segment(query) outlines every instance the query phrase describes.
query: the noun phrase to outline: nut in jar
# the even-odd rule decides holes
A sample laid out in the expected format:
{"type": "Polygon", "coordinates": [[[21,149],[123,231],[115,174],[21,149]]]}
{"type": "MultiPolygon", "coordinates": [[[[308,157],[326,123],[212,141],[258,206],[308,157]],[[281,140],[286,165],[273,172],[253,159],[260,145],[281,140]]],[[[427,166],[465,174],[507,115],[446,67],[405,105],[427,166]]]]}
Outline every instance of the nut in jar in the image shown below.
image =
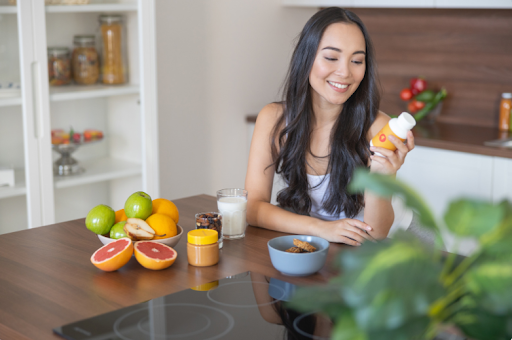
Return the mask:
{"type": "Polygon", "coordinates": [[[91,35],[78,35],[74,37],[74,47],[72,55],[72,62],[73,78],[77,84],[86,85],[94,84],[98,81],[99,75],[99,63],[98,54],[95,47],[95,36],[91,35]]]}
{"type": "Polygon", "coordinates": [[[69,53],[69,49],[66,47],[48,47],[48,69],[49,81],[50,85],[55,86],[59,86],[69,84],[71,81],[71,67],[69,53]]]}
{"type": "Polygon", "coordinates": [[[222,237],[223,236],[222,229],[222,214],[218,212],[204,212],[195,214],[196,225],[196,229],[209,229],[218,231],[219,248],[222,248],[223,244],[222,237]]]}

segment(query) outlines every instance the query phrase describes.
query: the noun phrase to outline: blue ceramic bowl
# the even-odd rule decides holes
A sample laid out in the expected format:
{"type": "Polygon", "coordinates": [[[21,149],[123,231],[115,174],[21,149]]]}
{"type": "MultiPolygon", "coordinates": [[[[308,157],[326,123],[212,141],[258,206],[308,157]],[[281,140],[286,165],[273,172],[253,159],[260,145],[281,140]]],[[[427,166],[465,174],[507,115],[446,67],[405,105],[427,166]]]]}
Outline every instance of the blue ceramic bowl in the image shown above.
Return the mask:
{"type": "Polygon", "coordinates": [[[320,270],[325,264],[329,247],[329,242],[322,238],[314,236],[302,235],[289,235],[275,238],[268,241],[268,247],[271,261],[274,267],[280,272],[285,275],[292,276],[305,276],[313,274],[320,270]],[[284,250],[294,247],[293,243],[293,239],[297,239],[308,242],[317,249],[315,252],[309,253],[289,253],[284,250]]]}

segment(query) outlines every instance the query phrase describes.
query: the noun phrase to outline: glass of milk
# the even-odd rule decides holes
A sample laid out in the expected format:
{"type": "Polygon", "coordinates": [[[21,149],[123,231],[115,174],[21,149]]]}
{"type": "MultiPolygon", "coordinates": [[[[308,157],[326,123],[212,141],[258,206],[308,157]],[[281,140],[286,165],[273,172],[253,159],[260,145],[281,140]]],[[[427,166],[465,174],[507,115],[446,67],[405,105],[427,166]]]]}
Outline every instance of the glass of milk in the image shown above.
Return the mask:
{"type": "Polygon", "coordinates": [[[224,239],[238,239],[244,237],[247,224],[246,219],[247,197],[248,193],[245,189],[230,188],[217,191],[217,204],[219,212],[222,214],[223,219],[222,226],[224,239]]]}

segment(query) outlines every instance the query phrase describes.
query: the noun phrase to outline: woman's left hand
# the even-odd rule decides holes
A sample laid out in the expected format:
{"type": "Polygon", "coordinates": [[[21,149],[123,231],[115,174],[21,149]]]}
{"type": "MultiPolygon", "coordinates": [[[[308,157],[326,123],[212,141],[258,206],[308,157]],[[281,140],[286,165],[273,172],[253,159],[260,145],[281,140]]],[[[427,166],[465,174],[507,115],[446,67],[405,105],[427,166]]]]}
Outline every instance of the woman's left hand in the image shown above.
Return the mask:
{"type": "Polygon", "coordinates": [[[370,167],[370,171],[373,172],[391,175],[395,175],[396,173],[404,163],[406,155],[414,148],[414,136],[410,130],[407,134],[406,143],[404,143],[399,139],[391,135],[387,138],[395,145],[397,149],[393,151],[380,147],[370,146],[371,151],[380,153],[383,156],[380,156],[375,154],[370,157],[372,161],[370,167]]]}

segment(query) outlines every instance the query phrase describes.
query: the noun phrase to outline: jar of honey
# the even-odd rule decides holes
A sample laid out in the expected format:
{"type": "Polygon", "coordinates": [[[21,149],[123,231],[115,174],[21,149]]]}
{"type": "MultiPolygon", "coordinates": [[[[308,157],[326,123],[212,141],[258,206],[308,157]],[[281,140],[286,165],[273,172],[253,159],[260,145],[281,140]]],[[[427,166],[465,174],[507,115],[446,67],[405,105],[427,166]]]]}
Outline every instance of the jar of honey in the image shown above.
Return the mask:
{"type": "Polygon", "coordinates": [[[196,229],[188,232],[187,237],[188,242],[187,245],[187,251],[188,261],[190,265],[201,267],[206,266],[211,266],[217,264],[219,260],[218,232],[216,230],[206,229],[196,229]]]}

